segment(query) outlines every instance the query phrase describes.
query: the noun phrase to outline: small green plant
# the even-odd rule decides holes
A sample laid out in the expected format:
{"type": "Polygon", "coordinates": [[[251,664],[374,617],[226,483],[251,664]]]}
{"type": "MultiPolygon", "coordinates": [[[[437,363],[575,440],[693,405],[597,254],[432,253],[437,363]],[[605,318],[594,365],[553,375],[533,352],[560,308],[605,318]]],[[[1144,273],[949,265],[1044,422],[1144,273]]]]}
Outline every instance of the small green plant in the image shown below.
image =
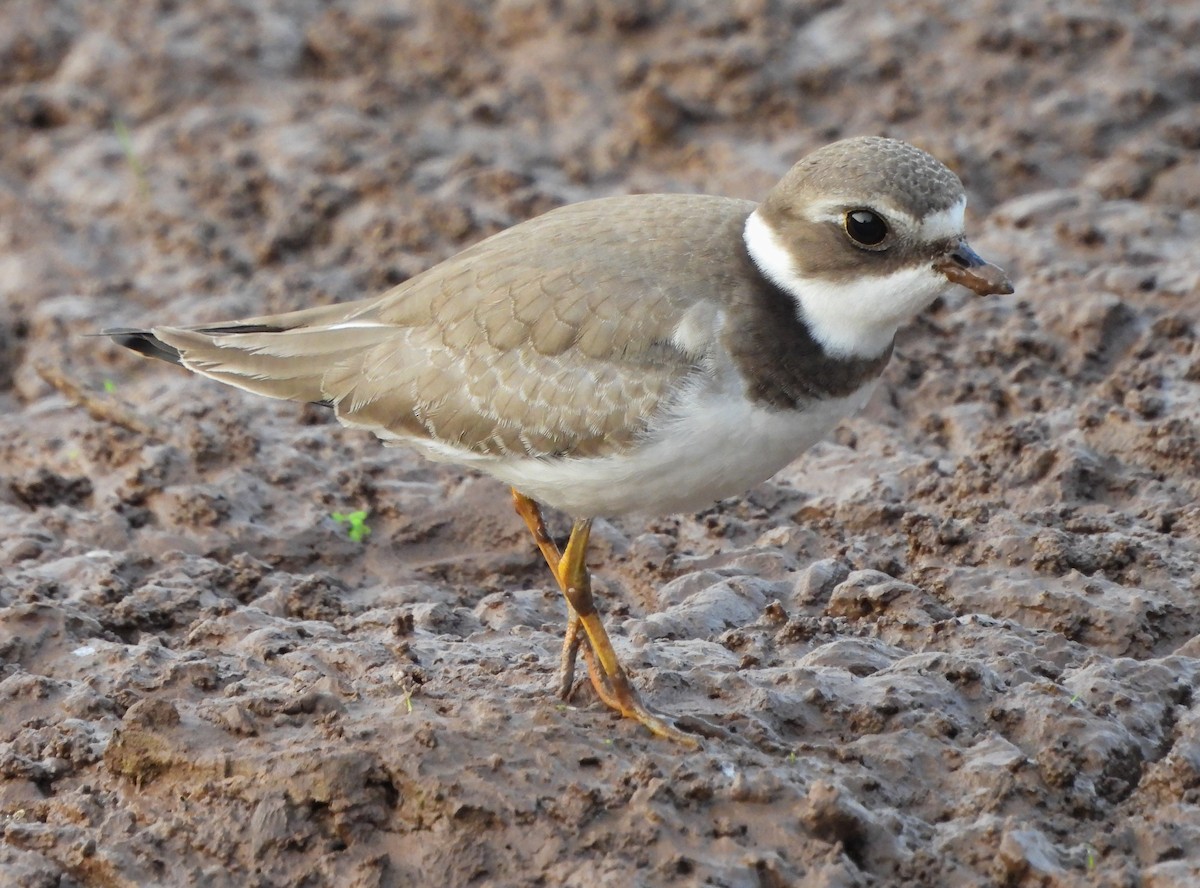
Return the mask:
{"type": "Polygon", "coordinates": [[[348,513],[333,512],[330,517],[339,524],[347,524],[347,533],[350,539],[360,543],[364,541],[365,537],[371,533],[371,529],[366,523],[367,513],[364,509],[348,513]]]}
{"type": "Polygon", "coordinates": [[[114,117],[113,128],[126,160],[136,179],[140,195],[144,197],[149,194],[149,183],[145,170],[135,152],[130,132],[122,119],[114,117]]]}
{"type": "Polygon", "coordinates": [[[1086,848],[1086,867],[1088,871],[1094,870],[1097,862],[1095,849],[1090,844],[1086,848]]]}
{"type": "Polygon", "coordinates": [[[105,379],[102,384],[103,390],[109,394],[115,393],[117,386],[113,380],[109,379],[105,379]]]}

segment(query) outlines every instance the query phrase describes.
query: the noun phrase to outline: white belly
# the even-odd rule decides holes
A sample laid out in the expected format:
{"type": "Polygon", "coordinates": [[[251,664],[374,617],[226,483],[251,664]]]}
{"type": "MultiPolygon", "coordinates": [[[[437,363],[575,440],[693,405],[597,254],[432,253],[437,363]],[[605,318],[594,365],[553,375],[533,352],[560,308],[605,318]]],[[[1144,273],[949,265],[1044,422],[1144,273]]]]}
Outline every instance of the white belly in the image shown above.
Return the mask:
{"type": "Polygon", "coordinates": [[[842,420],[863,407],[874,391],[875,379],[848,397],[815,402],[801,411],[770,410],[710,391],[699,393],[630,453],[599,458],[472,460],[472,465],[514,487],[534,499],[577,517],[611,516],[628,513],[665,514],[700,510],[720,498],[738,495],[770,477],[827,434],[842,420]]]}

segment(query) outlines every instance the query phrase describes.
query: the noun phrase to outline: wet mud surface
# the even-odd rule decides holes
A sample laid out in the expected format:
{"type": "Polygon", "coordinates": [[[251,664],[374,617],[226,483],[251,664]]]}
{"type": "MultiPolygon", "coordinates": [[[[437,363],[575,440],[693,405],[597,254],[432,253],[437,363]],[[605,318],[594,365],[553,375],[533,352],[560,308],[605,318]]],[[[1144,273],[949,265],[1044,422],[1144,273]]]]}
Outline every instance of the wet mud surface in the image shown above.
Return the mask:
{"type": "Polygon", "coordinates": [[[1200,162],[1200,4],[1091,2],[671,2],[159,3],[14,0],[0,10],[0,883],[19,886],[258,885],[1184,886],[1200,883],[1200,162]],[[488,234],[565,202],[631,191],[697,190],[757,199],[799,155],[837,137],[870,132],[906,138],[942,157],[967,183],[972,245],[1013,273],[1016,295],[982,300],[953,292],[903,334],[872,405],[770,482],[697,515],[598,521],[592,559],[602,610],[636,683],[658,707],[723,729],[699,751],[681,750],[610,714],[586,687],[569,707],[553,697],[565,608],[501,485],[338,428],[321,409],[255,399],[84,336],[106,326],[213,321],[359,297],[384,289],[488,234]],[[362,509],[371,533],[357,541],[331,515],[362,509]],[[94,410],[80,408],[56,372],[87,392],[94,410]]]}

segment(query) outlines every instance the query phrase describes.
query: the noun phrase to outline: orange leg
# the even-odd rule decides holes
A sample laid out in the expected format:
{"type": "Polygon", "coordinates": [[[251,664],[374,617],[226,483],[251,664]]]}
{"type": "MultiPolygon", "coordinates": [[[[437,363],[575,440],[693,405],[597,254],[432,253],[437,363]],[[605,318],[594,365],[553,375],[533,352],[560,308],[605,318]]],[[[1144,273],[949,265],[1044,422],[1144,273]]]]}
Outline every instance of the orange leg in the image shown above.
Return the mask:
{"type": "MultiPolygon", "coordinates": [[[[568,601],[568,623],[560,659],[560,677],[558,693],[563,700],[569,700],[573,693],[576,662],[581,646],[587,668],[587,673],[599,698],[611,708],[619,709],[616,699],[605,681],[604,671],[597,665],[593,650],[586,640],[579,617],[568,601]]],[[[561,553],[545,525],[538,503],[513,488],[512,494],[516,511],[527,525],[537,545],[561,589],[565,595],[566,589],[560,575],[561,553]]]]}
{"type": "MultiPolygon", "coordinates": [[[[643,703],[621,665],[597,611],[591,591],[590,576],[586,566],[586,551],[590,537],[591,519],[576,519],[565,551],[561,554],[546,530],[537,503],[513,489],[515,507],[529,527],[568,602],[570,615],[563,651],[563,669],[573,675],[576,650],[581,646],[579,632],[581,627],[586,636],[586,644],[582,645],[592,683],[603,702],[626,717],[635,719],[656,734],[694,748],[700,745],[695,735],[684,732],[670,720],[652,711],[643,703]]],[[[570,688],[570,677],[564,676],[567,680],[565,687],[570,688]]]]}

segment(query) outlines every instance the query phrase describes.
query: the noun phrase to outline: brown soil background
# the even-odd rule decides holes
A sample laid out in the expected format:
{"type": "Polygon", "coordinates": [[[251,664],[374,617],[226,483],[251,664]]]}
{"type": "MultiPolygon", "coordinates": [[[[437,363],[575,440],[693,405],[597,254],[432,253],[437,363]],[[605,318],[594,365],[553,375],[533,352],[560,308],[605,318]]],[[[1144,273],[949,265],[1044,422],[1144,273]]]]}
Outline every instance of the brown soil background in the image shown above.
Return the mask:
{"type": "Polygon", "coordinates": [[[0,883],[13,886],[908,885],[1186,886],[1200,884],[1200,345],[1200,2],[962,0],[692,3],[667,0],[320,2],[313,0],[7,0],[0,14],[0,883]],[[587,691],[569,708],[552,697],[564,608],[501,487],[334,426],[322,411],[252,398],[82,336],[111,325],[218,320],[370,295],[501,228],[567,201],[630,191],[699,190],[756,198],[802,153],[835,138],[865,132],[907,137],[949,162],[968,184],[973,245],[1015,275],[1017,295],[979,301],[955,292],[903,335],[874,404],[770,483],[698,515],[600,522],[593,560],[606,617],[637,682],[660,708],[713,721],[733,735],[684,752],[609,714],[587,691]],[[38,365],[60,371],[142,431],[89,415],[44,379],[38,365]],[[367,508],[372,535],[356,544],[329,513],[367,508]]]}

